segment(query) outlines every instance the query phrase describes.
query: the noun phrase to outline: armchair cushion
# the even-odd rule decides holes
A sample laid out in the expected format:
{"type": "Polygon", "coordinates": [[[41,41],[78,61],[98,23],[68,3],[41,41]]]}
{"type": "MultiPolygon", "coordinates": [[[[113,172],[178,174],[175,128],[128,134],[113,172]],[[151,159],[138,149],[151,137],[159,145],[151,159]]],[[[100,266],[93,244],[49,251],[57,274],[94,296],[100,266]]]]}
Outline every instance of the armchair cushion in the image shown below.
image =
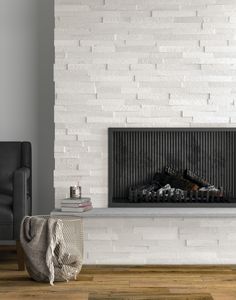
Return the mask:
{"type": "Polygon", "coordinates": [[[13,197],[8,195],[2,194],[0,194],[0,208],[2,204],[3,205],[4,205],[12,207],[13,203],[13,197]]]}
{"type": "Polygon", "coordinates": [[[0,240],[11,240],[13,239],[18,240],[21,221],[24,216],[31,214],[32,192],[31,147],[30,142],[0,142],[0,240]]]}
{"type": "Polygon", "coordinates": [[[13,175],[16,169],[20,168],[21,164],[21,143],[15,142],[0,142],[0,193],[11,195],[12,195],[13,191],[13,175]]]}
{"type": "Polygon", "coordinates": [[[11,207],[7,205],[4,205],[0,204],[0,239],[3,240],[12,240],[13,238],[13,213],[11,207]]]}

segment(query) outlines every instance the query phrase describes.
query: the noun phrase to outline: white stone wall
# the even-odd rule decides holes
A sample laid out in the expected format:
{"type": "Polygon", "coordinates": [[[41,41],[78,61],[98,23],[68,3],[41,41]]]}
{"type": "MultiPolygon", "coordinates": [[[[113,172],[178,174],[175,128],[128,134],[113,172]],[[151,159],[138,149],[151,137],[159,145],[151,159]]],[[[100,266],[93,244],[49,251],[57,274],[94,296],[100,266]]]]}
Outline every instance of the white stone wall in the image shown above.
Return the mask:
{"type": "Polygon", "coordinates": [[[164,218],[84,218],[85,245],[84,262],[86,264],[236,264],[236,218],[170,218],[166,217],[164,218]]]}
{"type": "MultiPolygon", "coordinates": [[[[60,199],[68,195],[68,187],[79,180],[85,196],[91,196],[94,207],[107,207],[107,127],[167,127],[228,126],[232,127],[236,125],[236,0],[55,0],[55,168],[54,181],[56,196],[55,207],[60,206],[60,199]]],[[[179,218],[151,218],[109,219],[85,219],[85,263],[236,263],[236,241],[235,220],[231,219],[179,218]]]]}
{"type": "Polygon", "coordinates": [[[127,127],[146,126],[151,127],[230,126],[236,126],[236,108],[235,104],[236,82],[236,0],[55,0],[55,128],[55,170],[54,181],[56,193],[56,206],[59,206],[59,199],[68,196],[68,187],[79,179],[85,196],[91,196],[95,207],[107,207],[107,127],[127,127]]]}

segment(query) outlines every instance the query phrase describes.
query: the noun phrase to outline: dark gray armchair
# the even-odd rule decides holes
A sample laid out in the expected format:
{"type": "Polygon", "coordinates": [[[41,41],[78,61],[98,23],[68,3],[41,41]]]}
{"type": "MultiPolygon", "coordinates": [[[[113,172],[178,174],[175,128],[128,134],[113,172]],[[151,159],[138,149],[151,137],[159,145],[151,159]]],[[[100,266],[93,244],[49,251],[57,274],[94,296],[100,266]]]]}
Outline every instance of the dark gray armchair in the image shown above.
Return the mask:
{"type": "MultiPolygon", "coordinates": [[[[32,179],[31,144],[28,142],[0,142],[0,242],[4,241],[6,245],[8,241],[16,241],[16,245],[20,246],[19,242],[20,226],[22,218],[26,215],[31,215],[32,207],[32,179]]],[[[18,262],[19,268],[22,268],[22,262],[18,262]]],[[[16,249],[19,253],[22,250],[16,249]]],[[[18,252],[18,259],[20,255],[18,252]]]]}

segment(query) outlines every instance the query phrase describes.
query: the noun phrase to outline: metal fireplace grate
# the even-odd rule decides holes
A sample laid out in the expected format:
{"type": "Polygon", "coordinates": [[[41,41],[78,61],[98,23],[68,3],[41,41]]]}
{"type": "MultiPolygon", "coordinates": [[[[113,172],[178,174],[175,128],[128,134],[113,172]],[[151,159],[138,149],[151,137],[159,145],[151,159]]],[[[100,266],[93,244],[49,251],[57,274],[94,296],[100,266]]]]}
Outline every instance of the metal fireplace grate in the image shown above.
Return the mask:
{"type": "Polygon", "coordinates": [[[235,153],[236,147],[236,129],[232,128],[206,128],[208,129],[197,128],[109,128],[109,135],[109,207],[115,207],[180,206],[236,206],[236,165],[235,153]],[[178,170],[190,169],[201,177],[206,179],[217,187],[223,187],[224,193],[220,195],[209,192],[203,192],[185,191],[185,196],[182,198],[167,193],[161,197],[154,194],[147,194],[137,193],[132,187],[139,186],[151,181],[155,173],[160,171],[166,166],[172,166],[178,170]]]}
{"type": "Polygon", "coordinates": [[[179,193],[173,192],[173,194],[169,191],[161,195],[155,192],[145,194],[141,192],[139,192],[135,189],[130,188],[129,190],[128,201],[131,203],[199,203],[197,202],[204,203],[228,203],[229,199],[225,194],[221,193],[214,192],[208,191],[183,191],[184,196],[180,197],[179,193]]]}

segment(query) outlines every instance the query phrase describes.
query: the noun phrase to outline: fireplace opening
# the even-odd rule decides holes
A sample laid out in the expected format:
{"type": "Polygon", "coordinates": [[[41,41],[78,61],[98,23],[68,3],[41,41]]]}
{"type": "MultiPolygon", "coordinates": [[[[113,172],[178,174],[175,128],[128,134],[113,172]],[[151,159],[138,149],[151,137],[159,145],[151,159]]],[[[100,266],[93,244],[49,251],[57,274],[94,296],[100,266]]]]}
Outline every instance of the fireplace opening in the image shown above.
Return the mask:
{"type": "Polygon", "coordinates": [[[211,129],[190,128],[109,128],[109,149],[108,153],[109,165],[109,207],[137,207],[170,206],[198,206],[219,207],[236,206],[236,186],[235,182],[236,170],[235,150],[236,146],[236,131],[231,128],[211,129]]]}

